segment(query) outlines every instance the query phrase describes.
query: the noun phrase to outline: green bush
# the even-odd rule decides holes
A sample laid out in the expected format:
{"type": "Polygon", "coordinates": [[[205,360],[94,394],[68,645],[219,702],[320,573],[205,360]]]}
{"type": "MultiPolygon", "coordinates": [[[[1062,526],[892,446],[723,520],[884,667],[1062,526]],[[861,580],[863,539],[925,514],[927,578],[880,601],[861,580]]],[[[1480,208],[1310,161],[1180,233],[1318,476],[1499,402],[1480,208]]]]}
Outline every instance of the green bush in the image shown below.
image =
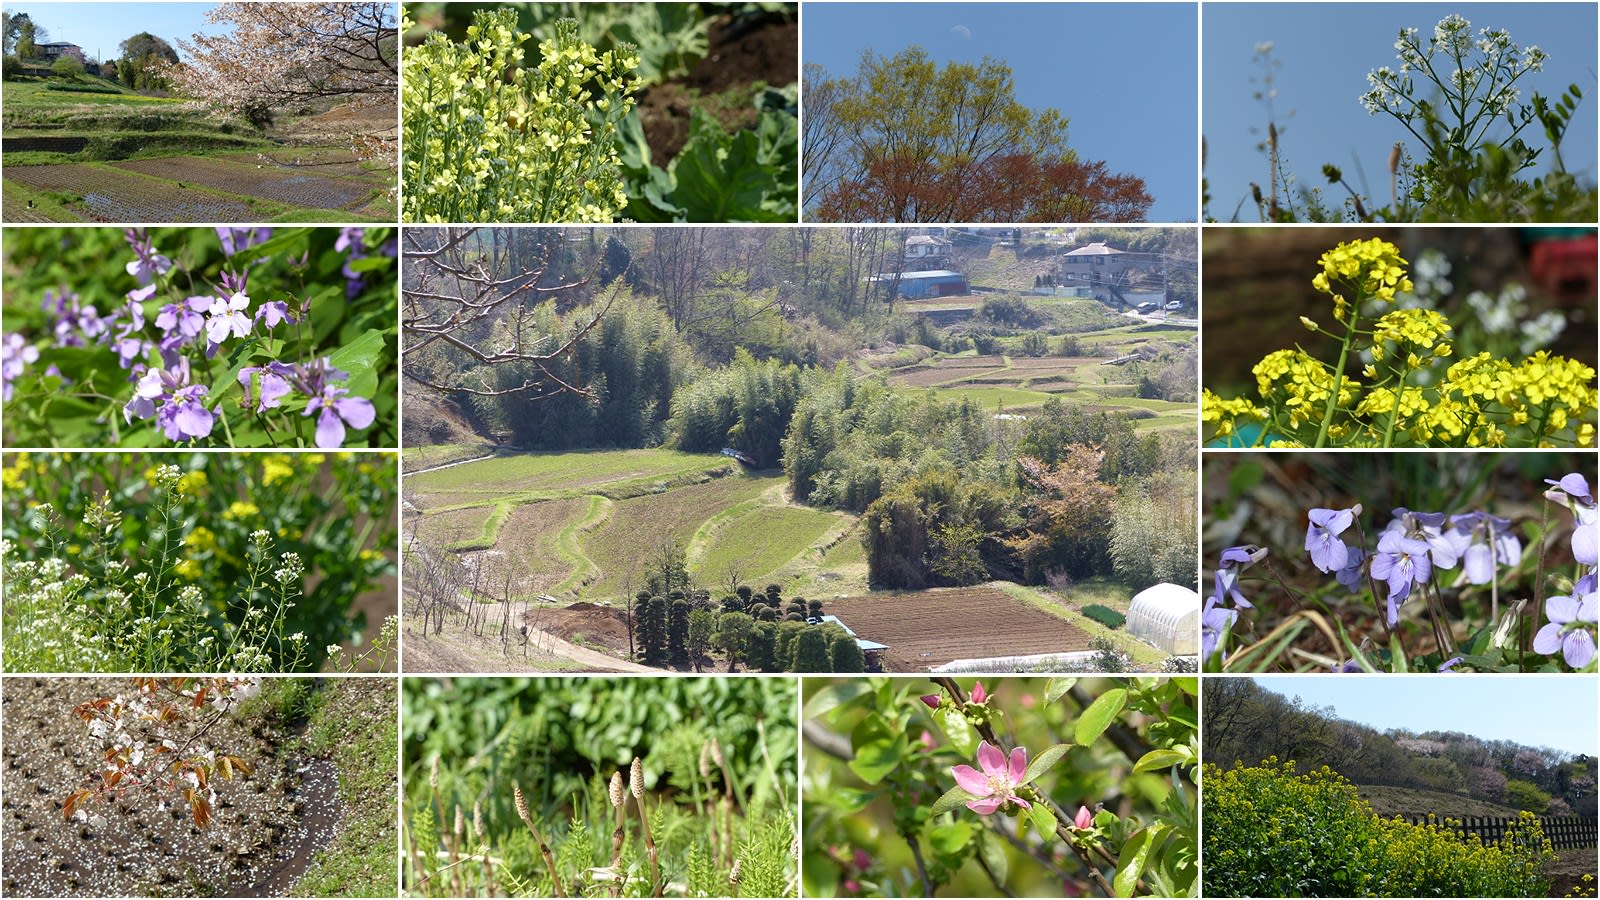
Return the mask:
{"type": "Polygon", "coordinates": [[[1126,617],[1122,614],[1105,606],[1098,604],[1090,604],[1082,609],[1083,614],[1097,622],[1113,629],[1120,629],[1126,622],[1126,617]]]}
{"type": "Polygon", "coordinates": [[[1533,897],[1544,896],[1548,886],[1541,869],[1553,854],[1536,817],[1526,812],[1497,844],[1485,844],[1475,837],[1462,838],[1444,822],[1419,825],[1379,818],[1346,779],[1326,767],[1300,775],[1293,761],[1281,763],[1273,756],[1257,767],[1240,767],[1226,771],[1209,764],[1203,767],[1202,792],[1204,891],[1205,896],[1351,897],[1533,897]]]}
{"type": "Polygon", "coordinates": [[[1543,814],[1548,809],[1551,799],[1551,795],[1543,791],[1533,784],[1525,781],[1512,779],[1507,781],[1506,786],[1507,803],[1517,808],[1536,814],[1543,814]]]}

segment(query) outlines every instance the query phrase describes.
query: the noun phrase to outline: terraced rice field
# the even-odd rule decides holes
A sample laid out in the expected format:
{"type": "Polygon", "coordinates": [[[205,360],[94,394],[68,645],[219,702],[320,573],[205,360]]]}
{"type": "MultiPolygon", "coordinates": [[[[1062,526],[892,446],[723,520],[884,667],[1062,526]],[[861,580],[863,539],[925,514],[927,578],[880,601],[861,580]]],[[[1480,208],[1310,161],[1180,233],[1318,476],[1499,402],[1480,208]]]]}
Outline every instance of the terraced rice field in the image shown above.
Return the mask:
{"type": "Polygon", "coordinates": [[[530,599],[546,593],[565,599],[616,599],[639,586],[645,566],[664,541],[675,541],[685,549],[690,570],[700,584],[720,584],[732,561],[746,580],[805,574],[822,561],[825,548],[853,525],[855,517],[788,504],[782,477],[748,475],[723,457],[658,450],[634,450],[559,454],[505,455],[405,477],[409,516],[419,541],[436,549],[456,552],[482,573],[478,592],[496,598],[530,599]]]}
{"type": "Polygon", "coordinates": [[[132,172],[85,163],[69,163],[57,165],[6,167],[5,178],[40,191],[67,193],[83,199],[66,205],[68,211],[88,221],[131,222],[238,222],[259,220],[261,215],[240,198],[227,196],[201,187],[176,189],[173,183],[132,172]]]}
{"type": "Polygon", "coordinates": [[[285,205],[317,209],[347,209],[367,198],[374,189],[374,184],[349,178],[329,177],[299,168],[266,163],[254,163],[233,159],[182,157],[166,157],[114,163],[117,168],[172,181],[207,186],[220,191],[257,197],[285,205]]]}

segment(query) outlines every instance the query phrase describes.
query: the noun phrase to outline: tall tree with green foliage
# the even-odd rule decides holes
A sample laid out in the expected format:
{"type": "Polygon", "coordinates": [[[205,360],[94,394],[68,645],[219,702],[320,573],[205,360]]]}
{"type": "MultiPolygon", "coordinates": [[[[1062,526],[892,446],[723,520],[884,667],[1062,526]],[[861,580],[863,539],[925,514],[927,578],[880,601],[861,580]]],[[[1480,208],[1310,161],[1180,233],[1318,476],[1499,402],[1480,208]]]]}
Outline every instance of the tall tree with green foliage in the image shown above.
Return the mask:
{"type": "Polygon", "coordinates": [[[833,80],[817,67],[806,68],[806,93],[826,98],[826,102],[808,109],[807,136],[826,135],[805,154],[805,183],[820,185],[808,217],[825,221],[937,222],[942,221],[1139,221],[1153,202],[1139,177],[1109,173],[1106,163],[1082,160],[1067,144],[1067,120],[1057,109],[1032,110],[1016,100],[1012,69],[1002,61],[987,57],[978,63],[950,62],[941,65],[922,47],[911,47],[889,58],[865,51],[856,75],[833,80]]]}
{"type": "Polygon", "coordinates": [[[161,73],[162,64],[176,65],[179,60],[176,52],[167,41],[148,32],[141,32],[121,42],[119,49],[121,56],[117,67],[119,76],[127,87],[142,91],[164,89],[168,83],[161,73]]]}

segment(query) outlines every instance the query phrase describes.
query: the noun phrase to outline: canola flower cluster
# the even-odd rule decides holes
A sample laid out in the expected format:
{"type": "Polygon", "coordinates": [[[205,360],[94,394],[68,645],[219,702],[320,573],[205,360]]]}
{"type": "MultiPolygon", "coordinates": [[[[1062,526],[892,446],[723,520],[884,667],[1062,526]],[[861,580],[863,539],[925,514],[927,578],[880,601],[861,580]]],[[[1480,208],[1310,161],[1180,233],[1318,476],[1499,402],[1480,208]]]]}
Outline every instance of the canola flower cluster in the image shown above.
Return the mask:
{"type": "Polygon", "coordinates": [[[1343,334],[1328,331],[1311,318],[1301,318],[1308,330],[1341,342],[1338,358],[1333,365],[1298,348],[1272,351],[1254,366],[1256,397],[1226,397],[1202,390],[1202,416],[1211,442],[1235,446],[1438,446],[1442,447],[1589,446],[1595,445],[1596,371],[1586,364],[1540,350],[1514,363],[1485,352],[1458,359],[1450,339],[1454,330],[1442,314],[1429,309],[1394,309],[1364,324],[1359,310],[1370,299],[1389,304],[1414,288],[1397,246],[1377,238],[1346,242],[1323,254],[1312,286],[1332,298],[1334,319],[1343,326],[1343,334]],[[1373,359],[1357,377],[1345,373],[1348,362],[1363,352],[1373,359]]]}
{"type": "Polygon", "coordinates": [[[1543,897],[1548,886],[1541,869],[1555,856],[1536,816],[1524,811],[1497,842],[1487,844],[1475,835],[1462,836],[1451,820],[1434,820],[1418,825],[1379,817],[1346,779],[1326,766],[1301,774],[1295,762],[1270,757],[1257,766],[1242,766],[1227,770],[1206,763],[1202,776],[1204,892],[1207,896],[1378,896],[1543,897]]]}
{"type": "Polygon", "coordinates": [[[539,62],[532,68],[522,68],[522,46],[530,37],[515,30],[516,11],[478,12],[464,42],[457,44],[439,32],[405,53],[402,97],[403,161],[403,217],[410,222],[610,222],[627,203],[617,145],[617,127],[633,106],[638,56],[629,46],[601,54],[579,37],[576,20],[557,21],[550,39],[539,43],[539,62]]]}

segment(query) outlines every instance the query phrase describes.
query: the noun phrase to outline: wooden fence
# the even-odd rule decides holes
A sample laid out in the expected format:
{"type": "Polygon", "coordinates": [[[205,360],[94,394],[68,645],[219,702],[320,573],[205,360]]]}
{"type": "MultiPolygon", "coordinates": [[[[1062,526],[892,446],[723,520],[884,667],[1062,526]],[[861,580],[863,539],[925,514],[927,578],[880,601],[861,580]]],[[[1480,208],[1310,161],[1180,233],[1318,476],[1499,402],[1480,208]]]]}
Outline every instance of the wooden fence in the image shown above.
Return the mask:
{"type": "MultiPolygon", "coordinates": [[[[1600,820],[1578,816],[1556,816],[1552,817],[1540,817],[1541,828],[1555,850],[1596,848],[1600,834],[1600,820]]],[[[1465,835],[1474,833],[1486,844],[1497,843],[1517,819],[1510,817],[1450,817],[1448,826],[1465,835]]],[[[1406,820],[1413,824],[1427,824],[1430,820],[1441,825],[1445,824],[1445,817],[1431,815],[1405,815],[1406,820]]]]}

